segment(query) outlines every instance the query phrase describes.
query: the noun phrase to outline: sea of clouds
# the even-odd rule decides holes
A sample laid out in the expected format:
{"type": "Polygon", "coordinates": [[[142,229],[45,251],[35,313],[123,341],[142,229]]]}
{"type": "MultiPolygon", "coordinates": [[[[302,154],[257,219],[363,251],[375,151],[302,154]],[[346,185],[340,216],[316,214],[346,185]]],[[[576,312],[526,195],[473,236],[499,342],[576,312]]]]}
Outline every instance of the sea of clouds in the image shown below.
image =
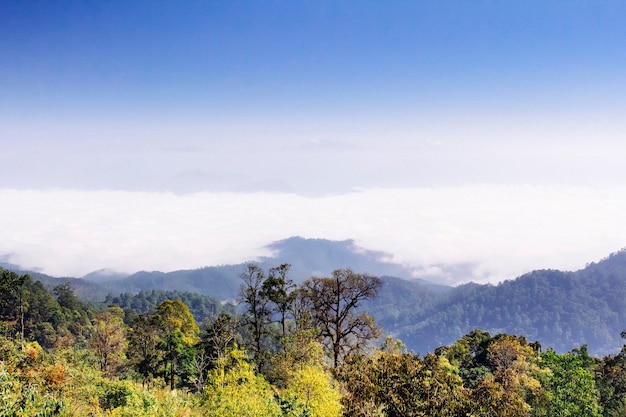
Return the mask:
{"type": "Polygon", "coordinates": [[[391,189],[375,188],[318,197],[308,197],[286,193],[200,193],[180,194],[152,192],[0,189],[0,259],[57,276],[81,276],[102,268],[131,273],[140,270],[174,270],[243,262],[269,254],[265,245],[292,236],[338,240],[352,239],[362,248],[387,252],[393,261],[414,267],[418,276],[437,276],[444,265],[471,265],[471,272],[462,277],[449,278],[450,284],[470,281],[495,283],[540,268],[578,269],[626,246],[626,187],[602,187],[491,185],[473,185],[452,187],[391,189]]]}

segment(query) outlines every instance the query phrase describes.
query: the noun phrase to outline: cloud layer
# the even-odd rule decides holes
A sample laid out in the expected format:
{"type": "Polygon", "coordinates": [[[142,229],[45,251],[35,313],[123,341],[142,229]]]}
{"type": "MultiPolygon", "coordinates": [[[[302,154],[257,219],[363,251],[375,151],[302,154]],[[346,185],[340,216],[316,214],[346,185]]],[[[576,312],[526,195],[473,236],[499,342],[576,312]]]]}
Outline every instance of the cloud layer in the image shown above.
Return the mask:
{"type": "Polygon", "coordinates": [[[131,273],[140,270],[172,270],[246,261],[269,253],[263,247],[273,241],[296,235],[314,238],[353,239],[364,248],[385,251],[393,256],[393,261],[413,266],[418,275],[435,275],[447,266],[465,265],[466,274],[447,277],[447,282],[498,282],[538,268],[577,269],[625,246],[626,226],[622,216],[626,209],[626,187],[603,187],[511,186],[476,185],[461,187],[390,189],[375,188],[322,197],[308,197],[284,193],[202,193],[184,194],[113,191],[38,190],[0,190],[0,231],[0,255],[23,267],[36,267],[49,274],[65,276],[80,276],[103,267],[131,273]]]}

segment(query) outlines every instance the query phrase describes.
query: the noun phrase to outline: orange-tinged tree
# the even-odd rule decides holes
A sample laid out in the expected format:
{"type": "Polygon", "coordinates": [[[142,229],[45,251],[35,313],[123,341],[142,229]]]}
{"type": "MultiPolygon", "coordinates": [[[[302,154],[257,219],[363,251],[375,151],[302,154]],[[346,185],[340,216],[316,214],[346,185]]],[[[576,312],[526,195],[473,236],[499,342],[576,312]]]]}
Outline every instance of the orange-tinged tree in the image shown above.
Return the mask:
{"type": "Polygon", "coordinates": [[[112,306],[105,311],[97,314],[94,318],[93,325],[93,331],[88,343],[89,346],[98,360],[99,365],[102,372],[109,375],[125,360],[125,354],[128,344],[126,337],[126,328],[123,321],[124,313],[120,307],[112,306]]]}

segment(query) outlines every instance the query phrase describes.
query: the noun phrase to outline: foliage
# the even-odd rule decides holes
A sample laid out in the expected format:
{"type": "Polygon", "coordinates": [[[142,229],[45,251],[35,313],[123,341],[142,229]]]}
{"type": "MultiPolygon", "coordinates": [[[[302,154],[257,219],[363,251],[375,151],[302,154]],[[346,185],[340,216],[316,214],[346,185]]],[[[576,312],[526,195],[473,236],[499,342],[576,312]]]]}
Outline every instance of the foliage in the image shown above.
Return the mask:
{"type": "Polygon", "coordinates": [[[235,349],[229,352],[228,356],[218,360],[216,369],[211,371],[208,385],[203,394],[203,409],[206,416],[225,417],[237,417],[241,416],[256,417],[265,417],[280,416],[281,410],[270,385],[262,376],[255,373],[253,367],[248,361],[243,351],[235,349]]]}
{"type": "Polygon", "coordinates": [[[127,347],[126,330],[123,320],[124,313],[120,308],[115,306],[109,308],[105,311],[97,314],[94,319],[93,331],[89,340],[88,345],[98,359],[100,370],[108,374],[112,373],[124,362],[127,347]]]}
{"type": "Polygon", "coordinates": [[[618,355],[610,355],[602,359],[596,371],[596,380],[601,399],[600,401],[604,408],[603,415],[607,417],[616,417],[626,415],[626,346],[624,346],[618,355]]]}
{"type": "Polygon", "coordinates": [[[559,356],[554,350],[550,349],[541,355],[541,367],[549,371],[541,374],[541,384],[547,392],[542,411],[537,411],[532,415],[539,416],[554,416],[552,415],[579,417],[601,417],[600,395],[595,386],[593,375],[584,367],[584,361],[582,357],[574,353],[566,353],[559,356]]]}
{"type": "Polygon", "coordinates": [[[392,417],[409,416],[447,416],[464,415],[465,398],[468,394],[458,374],[458,369],[449,363],[446,358],[429,354],[423,359],[412,353],[406,352],[401,344],[388,340],[382,348],[369,357],[352,355],[339,370],[338,379],[343,382],[347,392],[344,398],[347,416],[387,416],[392,417]]]}
{"type": "Polygon", "coordinates": [[[340,417],[342,409],[340,401],[341,395],[338,389],[332,379],[331,375],[319,366],[306,365],[293,371],[289,377],[286,383],[287,388],[281,393],[281,399],[289,405],[288,411],[285,415],[291,417],[303,416],[316,417],[340,417]]]}
{"type": "Polygon", "coordinates": [[[143,376],[145,382],[156,376],[163,377],[171,388],[191,384],[193,363],[196,355],[195,345],[199,342],[198,334],[199,329],[195,322],[186,305],[179,300],[166,300],[157,307],[156,314],[150,317],[140,316],[135,319],[131,328],[129,340],[129,354],[136,371],[143,376]]]}
{"type": "MultiPolygon", "coordinates": [[[[376,312],[381,324],[403,340],[413,349],[423,352],[432,351],[439,346],[450,344],[473,329],[483,329],[492,333],[523,334],[530,340],[540,340],[544,345],[553,347],[557,352],[566,352],[586,343],[591,353],[599,356],[618,352],[622,343],[619,336],[626,319],[626,250],[622,250],[597,263],[575,272],[566,272],[555,270],[537,270],[496,285],[464,284],[443,294],[433,294],[426,300],[420,299],[419,307],[415,308],[409,302],[402,308],[392,301],[383,306],[377,305],[376,312]],[[384,312],[388,305],[394,313],[391,317],[384,312]]],[[[399,292],[424,292],[418,287],[413,288],[403,284],[390,299],[402,299],[408,297],[399,292]]]]}
{"type": "Polygon", "coordinates": [[[201,340],[199,348],[207,357],[214,361],[225,356],[228,349],[233,347],[240,338],[236,331],[237,323],[236,318],[226,313],[222,313],[213,320],[208,320],[202,323],[202,329],[201,340]]]}
{"type": "Polygon", "coordinates": [[[143,315],[115,306],[96,312],[75,297],[71,285],[59,285],[51,292],[27,275],[1,273],[0,320],[4,333],[0,338],[0,416],[200,416],[351,417],[446,416],[473,417],[624,416],[626,408],[626,346],[620,353],[599,358],[590,355],[586,344],[561,354],[551,348],[543,352],[538,342],[529,343],[523,336],[474,330],[424,356],[408,351],[401,341],[388,338],[376,349],[371,338],[358,340],[361,335],[342,325],[360,326],[364,302],[378,293],[380,280],[339,269],[330,278],[312,278],[299,288],[291,286],[286,276],[288,266],[265,273],[254,268],[247,270],[262,276],[255,295],[268,311],[262,322],[263,343],[240,349],[240,318],[223,312],[203,322],[201,332],[184,301],[166,299],[143,315]],[[335,355],[333,336],[344,335],[339,356],[335,355]],[[259,355],[263,355],[265,368],[257,367],[259,355]],[[129,326],[125,320],[134,317],[129,326]]]}
{"type": "Polygon", "coordinates": [[[269,307],[269,301],[263,287],[266,280],[264,271],[256,265],[252,264],[248,264],[246,270],[240,276],[243,282],[240,289],[239,301],[245,305],[245,313],[243,319],[243,325],[248,328],[252,339],[248,346],[254,354],[258,364],[263,363],[262,353],[268,350],[268,343],[269,329],[268,325],[271,321],[271,311],[269,307]]]}
{"type": "Polygon", "coordinates": [[[116,305],[127,311],[131,311],[141,315],[152,314],[160,304],[168,300],[179,300],[188,306],[190,312],[198,323],[208,319],[212,319],[223,312],[233,314],[234,310],[230,304],[222,305],[218,299],[208,296],[195,293],[176,291],[168,291],[151,289],[142,291],[136,294],[126,292],[116,296],[111,295],[107,296],[104,302],[105,306],[116,305]]]}
{"type": "Polygon", "coordinates": [[[46,289],[41,282],[35,281],[28,275],[19,276],[14,273],[0,268],[0,318],[4,324],[3,328],[6,336],[17,336],[34,340],[44,347],[68,347],[78,343],[84,343],[88,337],[91,330],[91,322],[92,312],[90,308],[76,298],[70,284],[62,284],[56,287],[54,293],[46,289]]]}
{"type": "Polygon", "coordinates": [[[280,324],[281,336],[285,338],[288,334],[288,324],[289,314],[297,294],[296,290],[297,286],[287,276],[288,272],[290,268],[290,264],[285,263],[273,268],[270,268],[268,277],[263,282],[260,295],[269,302],[269,311],[271,316],[277,316],[277,322],[280,324]]]}

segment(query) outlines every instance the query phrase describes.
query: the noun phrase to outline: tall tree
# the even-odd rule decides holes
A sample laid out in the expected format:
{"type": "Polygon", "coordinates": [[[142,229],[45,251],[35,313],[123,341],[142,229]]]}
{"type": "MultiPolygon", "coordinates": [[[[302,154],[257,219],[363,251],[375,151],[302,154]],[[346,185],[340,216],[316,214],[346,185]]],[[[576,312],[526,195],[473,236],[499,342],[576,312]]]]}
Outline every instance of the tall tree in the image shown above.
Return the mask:
{"type": "Polygon", "coordinates": [[[291,310],[291,307],[296,296],[296,286],[291,279],[286,278],[291,265],[285,263],[270,269],[268,276],[262,284],[261,296],[269,301],[270,305],[270,313],[277,315],[281,328],[281,335],[283,338],[287,336],[287,324],[288,314],[291,310]]]}
{"type": "Polygon", "coordinates": [[[338,367],[348,354],[361,350],[372,340],[380,336],[380,330],[374,323],[373,318],[364,312],[359,312],[358,308],[362,301],[373,299],[377,294],[382,284],[381,280],[377,277],[366,274],[358,274],[349,269],[338,269],[333,272],[331,277],[322,278],[314,277],[307,280],[302,284],[299,294],[310,311],[310,315],[313,322],[319,330],[322,341],[332,360],[333,368],[338,367]]]}
{"type": "Polygon", "coordinates": [[[157,309],[157,313],[155,317],[157,323],[161,329],[168,333],[180,332],[185,342],[189,344],[193,344],[197,342],[199,329],[192,314],[190,312],[186,304],[179,300],[167,300],[158,305],[157,309]]]}
{"type": "Polygon", "coordinates": [[[243,282],[240,288],[240,293],[239,300],[246,305],[244,324],[250,329],[252,336],[252,350],[258,358],[264,349],[264,340],[268,332],[268,326],[271,316],[268,304],[269,301],[263,292],[263,284],[265,280],[265,273],[261,268],[253,264],[248,264],[246,269],[240,276],[243,282]]]}
{"type": "Polygon", "coordinates": [[[228,348],[233,348],[236,343],[238,336],[236,330],[237,324],[235,318],[227,313],[222,312],[213,320],[208,320],[202,323],[202,330],[200,348],[207,356],[211,361],[215,361],[225,356],[228,348]]]}
{"type": "Polygon", "coordinates": [[[575,353],[566,353],[559,356],[554,350],[550,349],[541,356],[541,367],[550,371],[540,374],[541,383],[546,390],[546,400],[544,406],[545,410],[543,413],[535,412],[535,416],[543,416],[600,417],[603,409],[600,405],[600,395],[592,375],[585,367],[585,357],[575,353]]]}
{"type": "Polygon", "coordinates": [[[196,354],[194,359],[191,364],[191,368],[192,374],[190,379],[194,389],[199,392],[203,390],[207,383],[208,379],[208,372],[215,367],[218,361],[226,356],[229,349],[233,349],[237,346],[238,334],[236,331],[237,323],[235,318],[225,312],[221,312],[218,316],[213,319],[206,319],[201,325],[202,330],[199,344],[196,347],[196,354]]]}
{"type": "Polygon", "coordinates": [[[116,306],[112,306],[103,312],[96,314],[93,324],[93,332],[88,342],[89,346],[97,357],[101,370],[106,374],[110,374],[121,364],[124,359],[127,346],[126,331],[123,319],[124,313],[120,307],[116,306]]]}
{"type": "Polygon", "coordinates": [[[129,345],[128,350],[129,359],[135,368],[144,378],[144,384],[152,378],[157,373],[157,369],[160,358],[160,352],[157,348],[160,340],[160,330],[152,317],[141,315],[133,320],[128,338],[129,345]]]}
{"type": "Polygon", "coordinates": [[[3,315],[7,315],[15,319],[19,325],[19,335],[24,339],[24,314],[23,287],[25,281],[31,279],[29,275],[25,275],[21,276],[14,272],[7,270],[5,270],[0,267],[0,317],[3,315]]]}
{"type": "Polygon", "coordinates": [[[157,306],[157,313],[154,318],[158,328],[162,330],[161,339],[158,345],[163,354],[162,358],[163,364],[163,371],[166,381],[168,381],[171,389],[176,387],[176,381],[177,377],[181,377],[186,378],[184,370],[187,364],[185,362],[193,361],[193,353],[192,346],[199,341],[198,337],[199,329],[187,306],[181,300],[167,300],[157,306]]]}
{"type": "Polygon", "coordinates": [[[81,302],[76,296],[74,292],[73,288],[70,282],[65,282],[67,283],[60,284],[54,287],[53,291],[61,307],[66,308],[70,310],[79,310],[82,306],[81,302]]]}
{"type": "Polygon", "coordinates": [[[468,392],[458,374],[458,368],[450,364],[445,357],[429,354],[422,360],[418,355],[406,352],[400,342],[388,339],[380,350],[376,350],[370,355],[351,355],[338,370],[336,377],[345,384],[345,394],[343,398],[345,417],[382,416],[395,417],[432,416],[443,417],[466,416],[464,408],[468,392]]]}

